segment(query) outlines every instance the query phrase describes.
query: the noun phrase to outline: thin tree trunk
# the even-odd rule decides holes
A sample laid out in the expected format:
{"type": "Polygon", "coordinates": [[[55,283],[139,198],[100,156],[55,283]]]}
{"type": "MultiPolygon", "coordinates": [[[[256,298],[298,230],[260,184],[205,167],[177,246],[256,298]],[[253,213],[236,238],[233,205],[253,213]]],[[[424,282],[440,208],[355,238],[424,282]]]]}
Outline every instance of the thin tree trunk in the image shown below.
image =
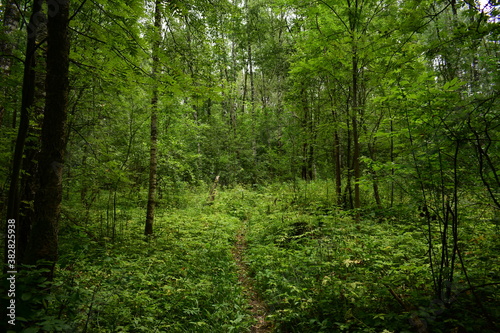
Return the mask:
{"type": "MultiPolygon", "coordinates": [[[[308,179],[310,180],[314,180],[315,173],[314,159],[314,146],[311,142],[311,144],[309,144],[309,148],[307,157],[308,159],[307,165],[308,169],[308,179]]],[[[311,136],[312,135],[315,133],[311,132],[311,136]]]]}
{"type": "MultiPolygon", "coordinates": [[[[379,189],[378,182],[377,180],[374,180],[373,184],[374,196],[376,203],[377,207],[380,209],[382,209],[382,203],[381,201],[379,189]]],[[[374,177],[376,177],[376,173],[374,171],[374,177]]]]}
{"type": "Polygon", "coordinates": [[[332,111],[332,119],[336,127],[334,131],[334,144],[333,151],[334,157],[333,155],[335,166],[335,184],[337,204],[338,206],[342,206],[343,202],[342,195],[342,173],[341,175],[342,170],[341,161],[342,163],[341,156],[341,145],[340,141],[338,125],[337,124],[338,120],[336,110],[336,106],[334,102],[334,92],[330,90],[330,95],[332,111]]]}
{"type": "Polygon", "coordinates": [[[358,123],[357,116],[359,104],[358,97],[358,61],[356,51],[356,47],[353,45],[352,72],[352,113],[351,117],[352,117],[353,148],[353,161],[354,183],[354,208],[356,209],[361,207],[360,200],[360,191],[359,187],[360,173],[360,166],[359,162],[360,154],[360,147],[359,140],[358,123]]]}
{"type": "MultiPolygon", "coordinates": [[[[310,137],[309,151],[307,156],[308,160],[308,165],[309,179],[314,180],[316,175],[315,164],[315,145],[317,138],[317,133],[315,129],[315,122],[316,118],[321,114],[321,107],[318,98],[317,108],[311,108],[311,111],[309,115],[308,121],[310,137]],[[317,116],[316,116],[314,112],[315,109],[317,109],[317,116]]],[[[318,95],[321,93],[318,89],[318,95]]]]}
{"type": "MultiPolygon", "coordinates": [[[[252,128],[251,127],[252,135],[252,155],[255,161],[257,154],[256,131],[256,127],[257,121],[255,111],[255,90],[254,79],[253,66],[252,53],[251,42],[249,38],[248,43],[248,61],[249,67],[250,89],[250,100],[251,116],[252,120],[251,124],[252,128]]],[[[257,170],[254,170],[254,177],[255,179],[257,170]]]]}
{"type": "Polygon", "coordinates": [[[161,23],[160,0],[155,0],[155,19],[154,24],[156,36],[153,45],[153,53],[152,76],[154,81],[153,84],[153,93],[151,101],[151,119],[150,142],[150,157],[149,180],[149,184],[147,210],[145,228],[145,235],[153,235],[153,229],[156,201],[157,177],[157,129],[158,113],[157,109],[158,105],[158,89],[156,81],[156,77],[158,73],[159,59],[158,55],[159,51],[161,35],[161,23]]]}
{"type": "Polygon", "coordinates": [[[342,195],[341,166],[341,160],[340,141],[339,137],[338,130],[335,130],[334,137],[334,145],[335,173],[336,194],[337,198],[337,205],[341,206],[342,204],[342,195]]]}
{"type": "Polygon", "coordinates": [[[301,173],[302,179],[307,181],[312,180],[313,173],[312,169],[313,165],[313,157],[314,151],[312,146],[312,142],[313,132],[311,121],[311,111],[308,104],[307,95],[307,91],[304,83],[300,93],[301,97],[301,103],[303,114],[302,122],[301,124],[304,135],[302,147],[302,162],[301,173]]]}
{"type": "Polygon", "coordinates": [[[390,135],[391,133],[390,140],[390,152],[391,172],[391,180],[390,201],[390,207],[392,208],[394,204],[394,186],[395,188],[394,179],[395,170],[394,167],[394,132],[392,116],[391,115],[390,126],[390,135]]]}
{"type": "MultiPolygon", "coordinates": [[[[376,201],[377,208],[382,209],[382,202],[381,200],[379,188],[377,176],[377,171],[372,168],[371,170],[371,174],[373,178],[372,183],[374,195],[375,203],[376,201]]],[[[372,139],[374,141],[368,144],[368,148],[370,156],[370,159],[375,162],[376,150],[376,139],[372,139]]],[[[378,130],[378,124],[375,129],[375,131],[378,130]]]]}
{"type": "Polygon", "coordinates": [[[35,198],[35,218],[31,234],[35,236],[30,238],[26,255],[26,263],[35,264],[41,260],[48,261],[47,265],[51,270],[49,278],[52,278],[54,265],[58,258],[58,221],[62,196],[62,178],[67,135],[66,124],[69,87],[68,77],[69,73],[69,63],[70,41],[68,35],[69,13],[69,0],[59,0],[56,5],[49,6],[48,33],[46,92],[46,99],[42,132],[42,143],[39,164],[39,176],[40,186],[35,198]]]}
{"type": "Polygon", "coordinates": [[[302,161],[301,176],[303,180],[308,180],[307,160],[307,157],[306,157],[308,149],[308,143],[306,142],[303,143],[302,152],[302,161]]]}
{"type": "MultiPolygon", "coordinates": [[[[253,63],[252,42],[252,38],[251,31],[253,23],[252,22],[253,18],[250,14],[250,8],[249,10],[248,0],[245,0],[244,6],[245,6],[247,22],[247,33],[246,37],[247,47],[247,54],[248,74],[250,82],[250,109],[251,119],[252,153],[253,160],[255,167],[257,164],[257,150],[256,131],[257,121],[255,111],[255,87],[254,80],[253,63]]],[[[252,182],[257,182],[257,178],[258,170],[254,168],[252,170],[252,182]]]]}
{"type": "Polygon", "coordinates": [[[246,102],[247,98],[248,84],[248,72],[247,67],[245,67],[243,77],[243,86],[241,112],[242,115],[245,114],[246,102]]]}
{"type": "Polygon", "coordinates": [[[352,179],[353,173],[352,162],[351,164],[352,158],[352,139],[351,141],[352,136],[351,121],[349,111],[349,100],[346,106],[346,118],[345,120],[347,129],[347,133],[346,137],[347,137],[346,153],[345,162],[346,160],[347,174],[346,185],[344,191],[344,206],[347,208],[352,209],[354,208],[353,197],[352,179]]]}
{"type": "MultiPolygon", "coordinates": [[[[351,115],[352,129],[353,145],[352,168],[354,179],[354,209],[357,209],[361,207],[360,198],[360,192],[359,183],[361,174],[360,169],[360,147],[359,140],[358,115],[360,112],[360,89],[358,60],[357,35],[359,22],[358,21],[361,14],[362,7],[357,0],[352,2],[348,1],[349,8],[350,12],[349,19],[350,32],[352,39],[352,60],[352,67],[351,106],[351,115]]],[[[356,213],[357,219],[359,219],[359,213],[356,213]]]]}

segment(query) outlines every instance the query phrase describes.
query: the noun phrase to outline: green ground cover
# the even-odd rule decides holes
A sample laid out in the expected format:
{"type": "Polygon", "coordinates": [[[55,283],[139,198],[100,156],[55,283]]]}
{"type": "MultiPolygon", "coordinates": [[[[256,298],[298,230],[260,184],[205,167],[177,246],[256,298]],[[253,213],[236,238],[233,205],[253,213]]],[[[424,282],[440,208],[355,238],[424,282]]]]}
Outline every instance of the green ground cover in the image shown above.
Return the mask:
{"type": "MultiPolygon", "coordinates": [[[[155,236],[146,242],[143,237],[143,210],[125,206],[115,212],[118,222],[115,233],[101,219],[103,213],[97,209],[89,214],[85,225],[73,222],[79,208],[65,205],[61,233],[61,257],[56,270],[56,281],[47,306],[46,299],[34,299],[28,287],[21,291],[23,303],[39,306],[36,314],[29,317],[19,308],[19,322],[38,320],[26,333],[40,330],[70,332],[249,332],[254,322],[242,286],[238,281],[238,268],[231,254],[239,230],[244,227],[247,245],[243,256],[256,289],[268,307],[269,317],[277,332],[414,332],[414,324],[422,323],[434,332],[493,332],[489,320],[498,321],[499,315],[497,282],[500,275],[498,227],[488,217],[466,216],[460,231],[460,247],[467,275],[457,260],[455,280],[447,299],[435,296],[428,254],[427,228],[412,205],[379,211],[363,211],[360,219],[336,208],[330,191],[332,184],[319,182],[280,184],[263,187],[238,187],[220,191],[214,202],[207,203],[207,193],[200,190],[186,190],[177,200],[179,205],[158,212],[155,236]]],[[[20,274],[20,281],[31,279],[20,274]]]]}

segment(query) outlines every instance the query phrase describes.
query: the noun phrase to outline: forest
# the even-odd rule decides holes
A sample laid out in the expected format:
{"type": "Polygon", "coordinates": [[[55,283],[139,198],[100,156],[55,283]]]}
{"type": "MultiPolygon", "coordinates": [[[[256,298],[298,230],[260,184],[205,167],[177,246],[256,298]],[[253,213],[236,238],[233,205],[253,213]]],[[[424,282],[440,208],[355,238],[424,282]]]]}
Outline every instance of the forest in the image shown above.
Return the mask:
{"type": "Polygon", "coordinates": [[[500,332],[500,3],[495,0],[95,0],[1,0],[0,9],[0,209],[2,235],[1,328],[2,332],[208,332],[248,332],[484,333],[500,332]]]}

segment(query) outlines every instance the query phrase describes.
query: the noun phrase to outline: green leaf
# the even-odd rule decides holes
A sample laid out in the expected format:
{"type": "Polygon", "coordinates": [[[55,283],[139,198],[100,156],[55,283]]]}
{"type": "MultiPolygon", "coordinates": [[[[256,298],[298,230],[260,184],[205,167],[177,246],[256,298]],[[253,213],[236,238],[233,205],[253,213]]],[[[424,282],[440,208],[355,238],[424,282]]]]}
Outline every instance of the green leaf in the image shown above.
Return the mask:
{"type": "Polygon", "coordinates": [[[23,293],[21,297],[21,298],[23,301],[27,301],[31,299],[32,298],[32,294],[30,293],[23,293]]]}

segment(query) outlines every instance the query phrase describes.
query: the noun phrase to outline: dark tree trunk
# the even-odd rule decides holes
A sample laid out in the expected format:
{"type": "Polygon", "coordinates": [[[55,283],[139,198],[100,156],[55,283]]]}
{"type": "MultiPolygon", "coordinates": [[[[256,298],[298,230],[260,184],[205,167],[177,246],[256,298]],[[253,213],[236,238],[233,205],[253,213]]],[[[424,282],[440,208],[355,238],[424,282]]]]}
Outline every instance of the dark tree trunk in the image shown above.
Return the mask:
{"type": "Polygon", "coordinates": [[[343,195],[343,202],[345,208],[354,209],[353,196],[352,181],[353,173],[352,162],[351,164],[352,158],[352,134],[350,114],[349,109],[350,111],[349,100],[346,106],[346,119],[345,119],[347,130],[346,136],[347,138],[346,143],[347,141],[346,148],[345,157],[347,172],[346,182],[343,195]]]}
{"type": "MultiPolygon", "coordinates": [[[[370,168],[370,172],[372,177],[372,182],[374,197],[377,208],[382,209],[382,201],[380,195],[379,185],[378,180],[378,176],[377,172],[374,168],[370,168]]],[[[376,138],[373,138],[371,142],[368,143],[368,148],[370,159],[375,162],[376,158],[376,138]]],[[[375,128],[373,132],[373,135],[378,130],[382,117],[380,117],[375,128]]]]}
{"type": "MultiPolygon", "coordinates": [[[[361,13],[363,6],[357,1],[352,2],[348,2],[349,8],[349,28],[352,41],[351,56],[352,70],[350,99],[351,99],[350,107],[351,114],[353,146],[352,166],[352,170],[354,178],[354,209],[357,209],[361,207],[359,182],[361,174],[360,165],[360,152],[358,115],[360,114],[361,105],[360,92],[360,73],[357,42],[361,13]]],[[[355,216],[359,219],[359,213],[355,216]]]]}
{"type": "Polygon", "coordinates": [[[308,147],[308,143],[306,142],[304,142],[302,148],[302,159],[301,176],[303,180],[308,180],[307,158],[308,147]]]}
{"type": "Polygon", "coordinates": [[[302,179],[308,181],[313,179],[314,175],[313,169],[314,163],[314,149],[312,143],[314,134],[313,131],[314,131],[312,122],[311,111],[309,107],[307,96],[307,90],[304,83],[304,86],[301,90],[301,103],[303,114],[302,123],[301,121],[302,130],[304,134],[304,141],[302,145],[302,158],[301,173],[302,179]]]}
{"type": "MultiPolygon", "coordinates": [[[[16,245],[17,262],[22,261],[18,254],[23,252],[26,245],[23,241],[27,238],[21,232],[27,228],[19,222],[20,194],[20,176],[26,139],[29,127],[29,109],[34,105],[35,97],[35,79],[36,75],[35,70],[36,63],[35,62],[36,42],[40,23],[41,7],[41,2],[35,1],[32,8],[32,13],[27,31],[27,42],[22,90],[21,115],[15,147],[13,161],[8,197],[7,212],[7,219],[12,219],[16,221],[16,230],[22,230],[16,236],[19,240],[16,245]]],[[[7,252],[7,242],[4,250],[7,252]]]]}
{"type": "MultiPolygon", "coordinates": [[[[155,81],[151,101],[151,119],[150,142],[150,156],[149,179],[149,184],[147,210],[145,228],[145,235],[153,235],[153,229],[156,201],[157,177],[157,119],[158,89],[155,81]]],[[[154,24],[156,37],[153,43],[152,76],[154,80],[158,72],[159,60],[158,56],[161,36],[161,23],[160,0],[155,0],[155,19],[154,24]]]]}
{"type": "Polygon", "coordinates": [[[333,134],[333,159],[335,166],[335,178],[336,202],[339,207],[343,206],[342,187],[342,155],[341,144],[338,125],[339,119],[337,112],[337,106],[334,99],[335,91],[333,90],[329,90],[330,99],[331,103],[332,116],[332,120],[336,127],[333,134]]]}
{"type": "Polygon", "coordinates": [[[308,158],[308,179],[310,180],[314,180],[315,176],[314,169],[314,148],[313,144],[311,144],[309,145],[308,158]]]}
{"type": "Polygon", "coordinates": [[[309,180],[313,180],[315,179],[314,150],[316,139],[316,132],[314,126],[314,119],[313,110],[312,108],[309,117],[309,124],[308,122],[309,128],[309,134],[310,140],[308,152],[307,156],[308,162],[307,160],[308,170],[308,176],[309,180]]]}
{"type": "Polygon", "coordinates": [[[394,204],[394,189],[395,185],[394,178],[395,171],[394,166],[394,139],[393,132],[394,134],[393,121],[391,116],[390,125],[390,134],[391,132],[390,141],[390,152],[391,172],[391,180],[390,201],[390,207],[392,208],[394,204]]]}
{"type": "MultiPolygon", "coordinates": [[[[24,256],[35,215],[34,208],[34,202],[39,183],[38,180],[38,158],[40,150],[41,130],[43,123],[43,106],[45,102],[46,62],[46,55],[37,50],[35,54],[35,58],[37,66],[35,76],[35,102],[30,115],[30,122],[27,139],[24,151],[24,156],[22,164],[23,173],[21,179],[19,217],[19,227],[17,231],[17,241],[19,264],[24,256]]],[[[39,32],[37,38],[37,44],[42,44],[47,32],[45,23],[39,27],[39,32]]]]}
{"type": "Polygon", "coordinates": [[[342,189],[341,170],[342,172],[341,163],[341,152],[340,141],[339,137],[338,130],[335,130],[334,137],[334,148],[335,170],[335,182],[337,202],[338,205],[341,206],[343,201],[342,198],[342,189]]]}
{"type": "Polygon", "coordinates": [[[61,0],[49,3],[48,12],[48,33],[46,91],[46,99],[42,131],[41,150],[39,161],[39,179],[40,185],[35,197],[35,217],[26,255],[26,263],[35,264],[41,260],[48,262],[45,266],[51,268],[50,279],[53,274],[53,267],[58,258],[58,222],[62,192],[62,178],[67,135],[66,123],[69,85],[68,77],[69,71],[69,57],[70,43],[68,35],[69,11],[69,0],[61,0]]]}

